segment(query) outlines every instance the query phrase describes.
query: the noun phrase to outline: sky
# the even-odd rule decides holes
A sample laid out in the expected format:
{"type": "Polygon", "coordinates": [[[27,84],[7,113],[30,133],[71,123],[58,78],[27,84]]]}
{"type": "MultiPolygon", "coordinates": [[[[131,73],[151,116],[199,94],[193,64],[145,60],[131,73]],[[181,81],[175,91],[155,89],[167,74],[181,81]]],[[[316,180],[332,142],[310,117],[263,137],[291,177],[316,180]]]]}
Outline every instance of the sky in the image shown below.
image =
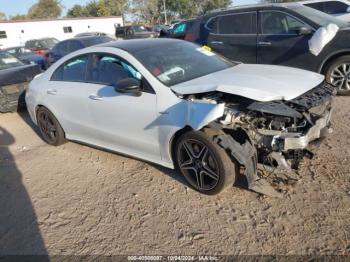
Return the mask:
{"type": "MultiPolygon", "coordinates": [[[[0,12],[4,12],[7,16],[13,16],[17,14],[26,14],[28,10],[33,4],[37,2],[37,0],[0,0],[0,12]]],[[[83,5],[90,1],[91,0],[62,0],[62,4],[65,8],[64,13],[65,14],[67,10],[76,4],[80,4],[83,5]]],[[[233,0],[234,5],[250,4],[258,2],[258,0],[233,0]]]]}

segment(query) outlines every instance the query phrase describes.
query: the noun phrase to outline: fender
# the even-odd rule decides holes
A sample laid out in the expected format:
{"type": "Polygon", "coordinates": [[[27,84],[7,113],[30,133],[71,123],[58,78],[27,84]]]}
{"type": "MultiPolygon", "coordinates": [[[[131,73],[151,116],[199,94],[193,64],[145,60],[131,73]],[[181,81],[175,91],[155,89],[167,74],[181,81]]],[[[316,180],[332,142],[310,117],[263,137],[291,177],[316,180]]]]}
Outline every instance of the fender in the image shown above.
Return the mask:
{"type": "Polygon", "coordinates": [[[334,52],[333,52],[330,54],[324,59],[320,65],[317,70],[318,73],[322,73],[323,70],[325,65],[334,57],[339,56],[341,54],[345,55],[349,54],[350,56],[350,49],[341,49],[343,50],[338,50],[334,52]]]}

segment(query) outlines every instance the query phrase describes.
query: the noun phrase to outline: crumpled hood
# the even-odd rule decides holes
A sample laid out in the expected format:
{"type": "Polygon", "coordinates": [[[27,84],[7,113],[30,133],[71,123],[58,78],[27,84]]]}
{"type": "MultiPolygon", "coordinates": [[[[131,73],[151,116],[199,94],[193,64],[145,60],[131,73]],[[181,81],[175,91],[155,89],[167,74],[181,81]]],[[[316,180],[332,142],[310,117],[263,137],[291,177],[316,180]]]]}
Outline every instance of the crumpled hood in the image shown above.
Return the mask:
{"type": "Polygon", "coordinates": [[[185,95],[202,93],[216,91],[232,94],[248,98],[254,100],[264,102],[276,100],[291,100],[301,95],[314,88],[324,81],[324,76],[319,74],[304,70],[282,66],[264,65],[240,64],[231,68],[188,81],[171,87],[173,91],[179,94],[185,95]]]}

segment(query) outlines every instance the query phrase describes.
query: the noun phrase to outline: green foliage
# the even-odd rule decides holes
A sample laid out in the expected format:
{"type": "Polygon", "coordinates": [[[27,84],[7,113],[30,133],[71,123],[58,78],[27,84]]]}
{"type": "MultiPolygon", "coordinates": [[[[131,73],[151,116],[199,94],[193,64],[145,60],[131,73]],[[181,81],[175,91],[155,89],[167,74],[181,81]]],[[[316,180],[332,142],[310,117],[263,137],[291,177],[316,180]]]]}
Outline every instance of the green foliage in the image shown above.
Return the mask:
{"type": "Polygon", "coordinates": [[[27,15],[29,19],[38,19],[53,18],[57,18],[61,15],[62,11],[62,8],[59,1],[57,0],[40,0],[30,8],[27,15]]]}
{"type": "Polygon", "coordinates": [[[24,20],[28,19],[27,15],[23,14],[18,14],[14,16],[12,16],[11,15],[10,20],[24,20]]]}
{"type": "Polygon", "coordinates": [[[7,18],[6,14],[0,11],[0,20],[6,20],[7,18]]]}
{"type": "Polygon", "coordinates": [[[87,16],[91,17],[110,16],[117,16],[121,15],[127,10],[128,6],[128,1],[126,0],[93,0],[88,3],[84,6],[78,5],[74,5],[72,8],[68,10],[67,15],[69,17],[78,17],[87,16]]]}

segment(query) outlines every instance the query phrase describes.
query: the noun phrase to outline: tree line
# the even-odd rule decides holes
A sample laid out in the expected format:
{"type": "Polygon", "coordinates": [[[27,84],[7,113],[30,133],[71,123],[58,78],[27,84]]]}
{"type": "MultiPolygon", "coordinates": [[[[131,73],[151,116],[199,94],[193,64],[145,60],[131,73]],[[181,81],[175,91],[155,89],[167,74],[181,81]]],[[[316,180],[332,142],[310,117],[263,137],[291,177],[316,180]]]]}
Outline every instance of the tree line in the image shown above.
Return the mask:
{"type": "MultiPolygon", "coordinates": [[[[165,14],[164,10],[166,10],[166,15],[171,19],[186,19],[206,12],[215,9],[228,7],[232,2],[232,0],[149,0],[92,0],[84,5],[75,5],[71,8],[67,10],[66,17],[90,17],[113,16],[118,16],[127,14],[127,17],[133,20],[151,23],[164,23],[165,14]],[[163,7],[165,3],[166,9],[163,7]]],[[[39,0],[32,6],[31,6],[26,14],[16,14],[18,15],[8,17],[8,19],[13,20],[40,19],[50,19],[62,17],[63,11],[66,8],[61,4],[61,0],[39,0]]],[[[0,11],[0,19],[7,19],[6,15],[0,11]]]]}

